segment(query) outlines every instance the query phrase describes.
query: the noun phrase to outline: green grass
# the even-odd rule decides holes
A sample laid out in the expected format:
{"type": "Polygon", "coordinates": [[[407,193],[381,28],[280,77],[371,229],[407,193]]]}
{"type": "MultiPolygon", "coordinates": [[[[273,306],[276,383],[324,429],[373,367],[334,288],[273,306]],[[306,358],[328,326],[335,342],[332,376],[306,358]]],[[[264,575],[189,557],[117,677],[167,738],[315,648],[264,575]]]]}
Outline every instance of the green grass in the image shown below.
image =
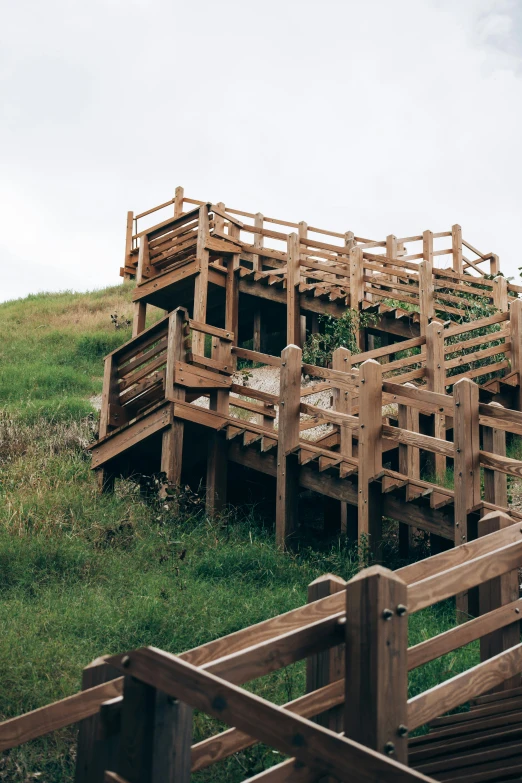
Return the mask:
{"type": "MultiPolygon", "coordinates": [[[[210,522],[195,503],[176,516],[167,504],[144,499],[132,482],[118,482],[115,495],[98,496],[86,448],[95,435],[98,419],[88,399],[101,391],[102,355],[129,337],[129,332],[112,326],[110,315],[130,316],[130,288],[123,286],[87,294],[46,294],[0,305],[0,623],[1,721],[78,691],[83,667],[97,656],[149,644],[177,653],[305,603],[307,584],[326,571],[348,578],[356,571],[356,555],[343,541],[317,542],[290,555],[275,549],[272,528],[247,507],[210,522]]],[[[69,783],[73,780],[75,727],[24,745],[0,758],[0,782],[7,783],[34,781],[69,783]]],[[[234,783],[275,763],[280,757],[261,745],[197,775],[195,780],[234,783]]],[[[409,683],[412,695],[478,661],[476,644],[413,672],[409,683]]],[[[298,696],[304,689],[303,662],[247,686],[280,704],[298,696]]],[[[446,605],[414,615],[409,625],[412,644],[453,626],[453,607],[446,605]]],[[[389,566],[397,566],[396,525],[388,524],[386,555],[389,566]]],[[[216,730],[216,722],[197,714],[195,725],[196,740],[216,730]]]]}

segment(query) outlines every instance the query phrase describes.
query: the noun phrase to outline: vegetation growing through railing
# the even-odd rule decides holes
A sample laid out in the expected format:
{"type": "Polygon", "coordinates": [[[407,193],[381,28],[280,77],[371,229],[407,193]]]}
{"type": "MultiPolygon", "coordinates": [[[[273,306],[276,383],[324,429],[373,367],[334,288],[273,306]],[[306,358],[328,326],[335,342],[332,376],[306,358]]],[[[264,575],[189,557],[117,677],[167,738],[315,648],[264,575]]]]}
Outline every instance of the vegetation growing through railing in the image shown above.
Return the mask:
{"type": "Polygon", "coordinates": [[[303,348],[303,362],[320,366],[326,366],[331,362],[333,351],[339,347],[345,347],[353,353],[358,353],[357,334],[359,330],[374,326],[378,317],[372,313],[347,309],[339,319],[329,315],[319,315],[320,332],[309,335],[303,348]]]}

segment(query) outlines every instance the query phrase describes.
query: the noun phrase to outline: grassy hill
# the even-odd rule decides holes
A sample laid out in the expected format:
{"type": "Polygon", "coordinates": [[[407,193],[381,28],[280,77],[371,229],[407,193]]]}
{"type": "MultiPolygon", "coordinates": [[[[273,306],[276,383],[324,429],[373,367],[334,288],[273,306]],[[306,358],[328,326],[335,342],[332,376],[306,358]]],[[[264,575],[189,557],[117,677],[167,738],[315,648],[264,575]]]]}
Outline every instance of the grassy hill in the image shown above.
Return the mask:
{"type": "MultiPolygon", "coordinates": [[[[97,413],[90,400],[100,393],[104,355],[129,338],[130,288],[121,286],[86,294],[44,294],[0,305],[0,628],[0,721],[76,692],[80,686],[82,668],[96,656],[150,644],[176,653],[305,603],[307,583],[328,570],[347,578],[356,571],[354,552],[342,541],[331,541],[289,555],[276,551],[272,534],[251,508],[232,510],[217,522],[206,519],[199,502],[188,503],[184,512],[176,517],[166,504],[142,498],[133,482],[119,482],[114,495],[98,496],[86,448],[97,432],[97,413]]],[[[69,728],[0,756],[0,781],[49,783],[73,781],[75,730],[69,728]]],[[[261,747],[242,752],[219,767],[198,773],[195,780],[234,783],[275,763],[279,756],[261,747]]],[[[478,656],[476,644],[412,673],[411,694],[470,665],[478,656]]],[[[305,668],[298,664],[252,685],[256,691],[280,703],[302,694],[305,668]]],[[[415,615],[410,625],[412,644],[453,624],[450,605],[415,615]]],[[[196,740],[217,726],[205,717],[196,716],[196,740]]],[[[395,566],[394,537],[390,535],[389,564],[395,566]]]]}

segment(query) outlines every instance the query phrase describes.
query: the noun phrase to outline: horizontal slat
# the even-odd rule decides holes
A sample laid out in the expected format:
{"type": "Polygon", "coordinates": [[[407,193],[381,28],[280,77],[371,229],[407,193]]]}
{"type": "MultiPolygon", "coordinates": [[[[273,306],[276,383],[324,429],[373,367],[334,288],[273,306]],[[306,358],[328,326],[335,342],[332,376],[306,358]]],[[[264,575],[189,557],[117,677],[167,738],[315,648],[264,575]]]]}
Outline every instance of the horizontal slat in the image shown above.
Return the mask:
{"type": "Polygon", "coordinates": [[[522,670],[522,643],[499,654],[463,673],[440,684],[408,701],[408,727],[410,731],[423,725],[437,717],[481,694],[491,690],[522,670]]]}
{"type": "Polygon", "coordinates": [[[232,349],[232,354],[240,358],[252,361],[252,362],[257,363],[274,366],[281,366],[281,359],[282,358],[234,346],[232,349]]]}
{"type": "Polygon", "coordinates": [[[445,338],[463,333],[472,331],[509,320],[509,313],[500,312],[488,317],[473,322],[451,327],[445,331],[445,338]]]}
{"type": "Polygon", "coordinates": [[[225,341],[232,342],[234,341],[234,333],[229,330],[223,329],[203,323],[197,321],[193,319],[189,319],[188,322],[190,329],[217,337],[225,341]]]}
{"type": "Polygon", "coordinates": [[[504,606],[498,608],[484,615],[466,622],[432,638],[418,644],[408,649],[408,669],[412,670],[463,646],[464,646],[486,634],[521,620],[522,598],[504,606]]]}
{"type": "Polygon", "coordinates": [[[522,564],[522,541],[518,541],[459,565],[431,576],[409,585],[408,594],[409,611],[413,613],[467,590],[516,568],[522,564]]]}
{"type": "Polygon", "coordinates": [[[0,752],[15,747],[53,731],[78,722],[97,713],[101,704],[105,701],[121,695],[123,688],[123,676],[89,689],[82,691],[64,699],[22,715],[0,723],[0,752]]]}
{"type": "Polygon", "coordinates": [[[491,453],[484,451],[480,451],[480,462],[481,466],[520,478],[522,477],[522,461],[491,453]]]}

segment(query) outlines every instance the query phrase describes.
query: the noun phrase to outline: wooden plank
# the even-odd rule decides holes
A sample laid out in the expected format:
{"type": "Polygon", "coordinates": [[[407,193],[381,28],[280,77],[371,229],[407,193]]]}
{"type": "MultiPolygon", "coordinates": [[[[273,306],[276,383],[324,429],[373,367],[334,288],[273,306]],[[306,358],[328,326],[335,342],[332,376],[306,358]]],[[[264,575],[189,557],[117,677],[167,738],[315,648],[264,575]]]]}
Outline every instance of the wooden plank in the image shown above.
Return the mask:
{"type": "Polygon", "coordinates": [[[479,451],[480,464],[481,466],[487,468],[520,478],[522,475],[522,461],[483,451],[479,451]]]}
{"type": "MultiPolygon", "coordinates": [[[[237,729],[232,728],[210,737],[192,746],[192,773],[197,772],[214,764],[240,751],[257,743],[256,739],[237,729]]],[[[337,680],[329,685],[325,686],[285,704],[281,707],[307,718],[311,718],[333,708],[338,707],[344,702],[344,680],[337,680]]]]}
{"type": "Polygon", "coordinates": [[[273,366],[281,366],[281,358],[267,354],[234,346],[232,349],[232,354],[240,358],[249,360],[253,362],[273,366]]]}
{"type": "Polygon", "coordinates": [[[379,566],[372,566],[351,579],[346,585],[346,687],[344,725],[346,736],[366,746],[406,763],[408,752],[407,729],[408,723],[407,684],[407,586],[396,574],[379,566]]]}
{"type": "Polygon", "coordinates": [[[223,329],[192,319],[188,319],[188,322],[190,329],[217,337],[226,342],[234,342],[235,338],[234,333],[227,329],[223,329]]]}
{"type": "Polygon", "coordinates": [[[408,600],[410,612],[414,612],[458,594],[459,590],[465,591],[484,582],[504,574],[517,567],[522,559],[522,540],[507,545],[495,551],[485,554],[412,584],[409,587],[408,600]]]}
{"type": "MultiPolygon", "coordinates": [[[[175,656],[152,648],[144,648],[129,653],[127,669],[135,677],[230,725],[242,730],[281,752],[295,757],[321,774],[328,774],[341,779],[351,779],[354,774],[364,783],[405,782],[429,779],[396,762],[296,715],[282,709],[259,697],[195,667],[175,656]]],[[[110,659],[111,664],[122,667],[122,655],[110,659]]]]}
{"type": "Polygon", "coordinates": [[[522,598],[490,611],[479,617],[468,621],[432,638],[420,643],[408,649],[408,670],[412,670],[470,643],[484,635],[511,625],[515,621],[520,622],[520,615],[522,608],[522,598]]]}
{"type": "Polygon", "coordinates": [[[80,692],[61,700],[16,717],[7,720],[0,723],[0,751],[7,750],[56,730],[60,729],[83,720],[97,713],[101,703],[121,694],[123,685],[123,678],[119,677],[80,692]]]}
{"type": "Polygon", "coordinates": [[[375,359],[379,358],[414,348],[422,346],[426,344],[426,336],[421,336],[412,339],[399,342],[359,354],[355,354],[353,357],[353,364],[358,364],[369,359],[375,359]]]}
{"type": "Polygon", "coordinates": [[[434,718],[447,712],[477,696],[486,692],[499,685],[522,670],[522,644],[518,644],[510,649],[497,655],[409,700],[408,705],[408,726],[411,730],[423,725],[434,718]]]}
{"type": "Polygon", "coordinates": [[[185,386],[191,388],[230,388],[232,382],[230,377],[181,361],[175,361],[175,384],[185,386]]]}
{"type": "Polygon", "coordinates": [[[103,440],[98,441],[92,448],[92,469],[100,467],[105,463],[137,443],[171,424],[171,407],[164,405],[143,418],[103,440]]]}
{"type": "Polygon", "coordinates": [[[503,312],[505,313],[497,313],[494,315],[469,323],[470,322],[448,328],[445,333],[446,338],[467,332],[483,328],[509,320],[509,313],[503,312]]]}

